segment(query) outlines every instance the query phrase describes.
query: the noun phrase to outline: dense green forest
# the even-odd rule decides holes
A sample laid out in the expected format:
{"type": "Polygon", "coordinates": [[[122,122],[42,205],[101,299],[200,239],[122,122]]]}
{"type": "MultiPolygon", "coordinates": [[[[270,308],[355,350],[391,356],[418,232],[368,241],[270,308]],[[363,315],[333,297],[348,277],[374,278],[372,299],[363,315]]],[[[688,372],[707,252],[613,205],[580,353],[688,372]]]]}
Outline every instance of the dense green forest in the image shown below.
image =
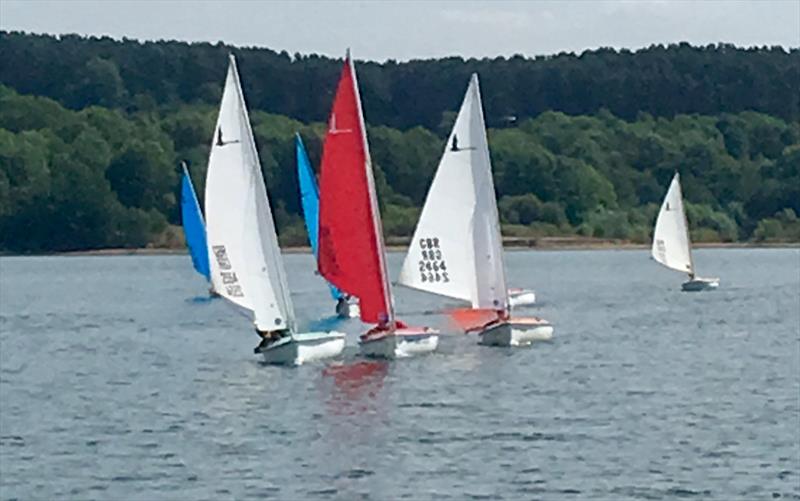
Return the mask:
{"type": "MultiPolygon", "coordinates": [[[[667,117],[692,113],[715,115],[725,112],[757,111],[787,120],[800,120],[800,49],[766,48],[741,49],[726,44],[703,47],[687,45],[654,46],[636,51],[603,49],[581,53],[525,58],[463,59],[459,57],[398,63],[390,60],[384,63],[359,62],[358,73],[366,115],[370,123],[404,129],[420,126],[439,133],[444,110],[456,110],[471,72],[481,74],[482,92],[489,126],[501,126],[516,117],[519,121],[553,109],[572,115],[593,114],[604,108],[622,119],[635,120],[640,112],[667,117]]],[[[3,83],[23,94],[47,96],[74,110],[96,105],[132,110],[150,110],[157,106],[190,103],[218,104],[229,52],[235,52],[250,107],[308,122],[326,121],[341,61],[315,55],[291,55],[260,48],[236,48],[219,43],[145,42],[65,35],[59,37],[0,32],[0,73],[3,83]]]]}
{"type": "MultiPolygon", "coordinates": [[[[529,236],[579,235],[647,242],[658,206],[673,172],[680,171],[694,240],[704,241],[800,241],[800,51],[777,48],[740,49],[727,45],[696,47],[684,44],[629,52],[608,49],[542,58],[449,59],[357,64],[386,234],[399,237],[411,233],[471,71],[480,72],[501,216],[506,235],[529,236]]],[[[295,176],[293,135],[300,131],[316,166],[341,61],[315,56],[293,56],[264,49],[240,49],[217,45],[29,35],[1,32],[0,37],[0,249],[20,252],[179,244],[179,160],[188,161],[198,192],[202,198],[206,161],[229,50],[237,55],[265,177],[283,242],[293,244],[305,243],[295,176]]]]}

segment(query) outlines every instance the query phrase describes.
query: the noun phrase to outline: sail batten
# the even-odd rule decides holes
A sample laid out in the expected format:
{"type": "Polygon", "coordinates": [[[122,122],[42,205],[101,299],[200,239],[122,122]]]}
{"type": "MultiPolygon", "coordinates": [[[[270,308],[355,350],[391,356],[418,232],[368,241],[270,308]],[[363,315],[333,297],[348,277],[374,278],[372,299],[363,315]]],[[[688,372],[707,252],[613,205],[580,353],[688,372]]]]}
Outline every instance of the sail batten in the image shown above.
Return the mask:
{"type": "Polygon", "coordinates": [[[361,319],[373,323],[387,323],[393,320],[391,297],[383,254],[384,250],[373,176],[354,68],[348,54],[340,75],[323,147],[320,181],[319,234],[318,267],[321,274],[341,291],[359,298],[361,319]]]}
{"type": "Polygon", "coordinates": [[[678,172],[672,180],[658,215],[654,231],[651,253],[655,260],[666,267],[693,275],[694,271],[691,253],[691,245],[678,172]]]}
{"type": "Polygon", "coordinates": [[[429,191],[416,229],[399,277],[399,283],[420,290],[470,302],[474,308],[502,309],[508,306],[501,236],[489,154],[477,75],[473,74],[429,191]]]}
{"type": "Polygon", "coordinates": [[[253,312],[256,326],[261,330],[293,329],[295,320],[271,211],[235,61],[231,55],[217,124],[211,150],[206,185],[207,233],[212,276],[217,292],[226,299],[253,312]]]}

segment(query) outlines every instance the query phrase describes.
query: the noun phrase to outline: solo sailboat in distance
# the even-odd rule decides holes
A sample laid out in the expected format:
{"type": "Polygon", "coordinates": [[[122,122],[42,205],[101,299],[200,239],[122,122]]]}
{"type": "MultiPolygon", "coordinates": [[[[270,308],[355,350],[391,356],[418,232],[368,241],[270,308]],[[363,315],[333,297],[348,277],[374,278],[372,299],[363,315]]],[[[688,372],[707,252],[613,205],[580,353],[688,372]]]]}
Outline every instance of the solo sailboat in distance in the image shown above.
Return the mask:
{"type": "Polygon", "coordinates": [[[465,330],[479,332],[481,344],[511,346],[530,344],[533,340],[544,340],[552,338],[553,325],[539,318],[511,318],[504,266],[502,240],[477,74],[473,74],[431,186],[399,277],[399,283],[423,291],[471,302],[473,309],[456,312],[455,317],[465,330]]]}
{"type": "Polygon", "coordinates": [[[361,321],[378,325],[360,337],[360,349],[365,355],[392,358],[430,352],[436,349],[438,342],[438,332],[429,328],[409,327],[395,318],[390,284],[388,278],[383,237],[373,175],[355,70],[348,51],[337,88],[323,148],[320,182],[319,248],[318,267],[321,274],[331,283],[346,293],[359,298],[361,321]]]}
{"type": "MultiPolygon", "coordinates": [[[[181,205],[182,222],[185,238],[195,270],[210,282],[211,278],[206,239],[206,230],[202,212],[185,162],[182,162],[181,205]]],[[[213,284],[210,288],[210,293],[214,296],[213,284]]]]}
{"type": "Polygon", "coordinates": [[[210,153],[206,184],[207,241],[212,279],[217,286],[216,290],[222,297],[252,313],[256,330],[262,340],[255,352],[263,354],[266,362],[298,365],[304,362],[338,355],[344,349],[345,334],[334,332],[297,333],[296,320],[279,247],[273,219],[234,57],[231,55],[220,109],[210,153]]]}
{"type": "Polygon", "coordinates": [[[693,262],[688,224],[684,208],[679,176],[677,172],[673,178],[661,207],[656,221],[651,252],[655,260],[668,268],[687,273],[690,280],[682,284],[682,291],[695,291],[712,290],[719,287],[719,278],[701,278],[696,276],[693,262]]]}
{"type": "MultiPolygon", "coordinates": [[[[300,135],[296,134],[295,139],[298,175],[304,219],[311,248],[314,256],[318,256],[319,195],[316,178],[300,135]]],[[[358,304],[347,295],[328,282],[331,295],[336,302],[336,313],[341,318],[354,318],[359,316],[358,304]]]]}

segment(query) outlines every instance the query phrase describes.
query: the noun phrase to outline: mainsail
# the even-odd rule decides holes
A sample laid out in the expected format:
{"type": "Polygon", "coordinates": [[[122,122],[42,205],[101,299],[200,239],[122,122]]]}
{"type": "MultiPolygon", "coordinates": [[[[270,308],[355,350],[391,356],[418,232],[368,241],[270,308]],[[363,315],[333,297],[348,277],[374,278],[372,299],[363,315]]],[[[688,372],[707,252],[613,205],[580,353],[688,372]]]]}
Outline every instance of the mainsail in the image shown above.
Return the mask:
{"type": "Polygon", "coordinates": [[[320,182],[319,244],[318,265],[320,273],[330,282],[346,293],[359,298],[361,320],[372,323],[388,323],[394,320],[384,254],[383,237],[365,128],[354,67],[348,54],[342,70],[330,116],[323,149],[320,182]]]}
{"type": "Polygon", "coordinates": [[[218,293],[235,304],[253,311],[256,325],[261,330],[294,329],[294,314],[286,278],[259,160],[245,104],[234,57],[231,55],[225,86],[211,149],[206,184],[206,213],[208,246],[211,264],[212,281],[218,293]]]}
{"type": "Polygon", "coordinates": [[[693,266],[691,252],[691,246],[678,173],[676,173],[670,185],[657,218],[654,232],[652,248],[652,255],[655,260],[665,266],[675,270],[693,274],[693,266]]]}
{"type": "MultiPolygon", "coordinates": [[[[300,135],[296,134],[295,140],[298,175],[304,219],[312,252],[316,259],[318,255],[319,200],[319,193],[317,185],[316,178],[300,135]]],[[[334,285],[328,283],[332,297],[337,300],[344,296],[334,285]]]]}
{"type": "Polygon", "coordinates": [[[471,302],[474,308],[502,309],[508,306],[501,235],[477,74],[473,74],[428,194],[407,255],[400,273],[399,283],[417,289],[471,302]]]}
{"type": "Polygon", "coordinates": [[[200,207],[187,167],[185,163],[181,165],[183,172],[181,186],[181,206],[182,222],[186,241],[195,270],[210,281],[210,274],[205,225],[200,207]]]}

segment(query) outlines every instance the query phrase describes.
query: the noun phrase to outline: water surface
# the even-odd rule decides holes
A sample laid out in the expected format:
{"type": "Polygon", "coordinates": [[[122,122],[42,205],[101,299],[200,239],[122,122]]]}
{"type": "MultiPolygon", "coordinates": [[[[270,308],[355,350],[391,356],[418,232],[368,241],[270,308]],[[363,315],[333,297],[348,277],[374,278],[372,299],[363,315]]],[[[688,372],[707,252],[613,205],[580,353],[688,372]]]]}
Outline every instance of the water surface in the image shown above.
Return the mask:
{"type": "MultiPolygon", "coordinates": [[[[354,343],[365,326],[355,320],[340,322],[328,318],[334,307],[307,254],[285,257],[301,325],[335,327],[348,333],[348,347],[342,360],[290,369],[263,365],[251,352],[257,341],[249,319],[221,301],[205,299],[206,283],[192,271],[188,256],[1,258],[0,263],[0,500],[15,499],[434,499],[720,499],[800,498],[800,254],[798,250],[697,250],[696,263],[703,276],[721,276],[721,290],[707,293],[680,293],[683,277],[649,261],[647,251],[508,252],[509,284],[535,288],[541,304],[525,311],[550,319],[556,324],[555,341],[524,350],[477,347],[475,338],[453,334],[444,317],[424,313],[441,308],[446,300],[398,288],[396,306],[403,320],[444,329],[439,352],[431,356],[386,363],[361,360],[354,343]]],[[[393,253],[388,260],[395,275],[403,256],[393,253]]]]}

